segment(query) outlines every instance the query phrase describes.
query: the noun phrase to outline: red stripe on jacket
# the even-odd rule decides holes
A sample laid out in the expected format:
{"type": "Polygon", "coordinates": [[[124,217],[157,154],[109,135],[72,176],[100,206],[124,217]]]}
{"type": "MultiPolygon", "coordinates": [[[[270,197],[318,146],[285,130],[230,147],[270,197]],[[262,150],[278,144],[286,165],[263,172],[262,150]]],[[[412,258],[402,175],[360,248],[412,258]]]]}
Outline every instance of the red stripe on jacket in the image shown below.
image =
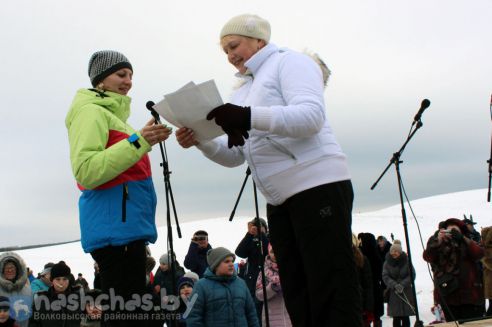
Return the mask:
{"type": "MultiPolygon", "coordinates": [[[[95,188],[95,190],[99,190],[106,189],[110,188],[128,181],[137,181],[146,179],[151,176],[151,169],[149,157],[146,153],[138,162],[115,178],[95,188]]],[[[119,131],[113,130],[109,130],[108,143],[107,141],[106,149],[117,143],[123,140],[126,140],[130,135],[119,131]]],[[[86,190],[83,186],[77,183],[79,190],[86,190]]]]}

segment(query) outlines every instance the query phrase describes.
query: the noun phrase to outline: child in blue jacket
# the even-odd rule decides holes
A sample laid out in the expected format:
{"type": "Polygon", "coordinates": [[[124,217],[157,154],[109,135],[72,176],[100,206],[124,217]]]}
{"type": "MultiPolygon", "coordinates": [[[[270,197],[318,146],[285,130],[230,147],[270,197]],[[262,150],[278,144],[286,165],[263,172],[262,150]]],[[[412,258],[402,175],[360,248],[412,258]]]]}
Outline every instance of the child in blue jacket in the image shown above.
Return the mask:
{"type": "Polygon", "coordinates": [[[230,251],[222,247],[207,251],[207,262],[209,266],[206,270],[202,279],[197,282],[194,287],[192,297],[197,294],[196,300],[186,321],[188,327],[259,327],[259,324],[254,303],[249,291],[245,283],[242,279],[238,278],[234,266],[235,255],[230,251]]]}

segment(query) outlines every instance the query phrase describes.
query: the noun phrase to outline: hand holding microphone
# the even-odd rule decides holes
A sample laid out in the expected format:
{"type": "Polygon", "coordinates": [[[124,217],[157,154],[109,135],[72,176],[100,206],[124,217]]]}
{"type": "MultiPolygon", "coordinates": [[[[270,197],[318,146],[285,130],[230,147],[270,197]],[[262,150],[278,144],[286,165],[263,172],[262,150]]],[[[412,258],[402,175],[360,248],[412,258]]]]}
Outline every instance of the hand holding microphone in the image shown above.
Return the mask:
{"type": "Polygon", "coordinates": [[[171,134],[172,130],[166,126],[161,124],[155,124],[155,119],[150,119],[146,124],[140,131],[140,133],[145,140],[152,146],[158,143],[166,140],[171,134]]]}
{"type": "Polygon", "coordinates": [[[141,136],[152,146],[158,143],[166,140],[172,133],[172,129],[160,123],[159,114],[153,109],[154,103],[150,100],[146,105],[147,109],[151,111],[152,115],[154,118],[148,121],[144,127],[140,131],[141,136]]]}

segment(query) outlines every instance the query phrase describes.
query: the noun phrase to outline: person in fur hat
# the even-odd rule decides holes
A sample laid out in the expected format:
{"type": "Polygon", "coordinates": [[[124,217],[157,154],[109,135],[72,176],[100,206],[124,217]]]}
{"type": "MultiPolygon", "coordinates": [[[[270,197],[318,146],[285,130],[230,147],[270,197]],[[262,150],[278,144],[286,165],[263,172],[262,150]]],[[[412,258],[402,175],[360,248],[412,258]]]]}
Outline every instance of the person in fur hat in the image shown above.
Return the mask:
{"type": "Polygon", "coordinates": [[[0,257],[0,296],[11,297],[19,297],[19,299],[15,301],[24,308],[29,310],[17,311],[18,315],[11,318],[16,319],[20,327],[27,327],[30,309],[30,300],[32,296],[32,292],[28,280],[27,270],[25,262],[17,253],[11,252],[5,252],[0,257]]]}
{"type": "Polygon", "coordinates": [[[482,243],[484,250],[484,256],[482,260],[483,265],[484,293],[485,298],[488,299],[488,308],[486,312],[487,316],[492,316],[492,226],[488,226],[490,227],[483,228],[481,232],[482,239],[482,243]]]}
{"type": "Polygon", "coordinates": [[[389,290],[388,311],[388,315],[393,318],[393,326],[398,327],[410,327],[410,321],[409,317],[415,315],[415,300],[413,296],[410,273],[410,269],[412,269],[413,276],[415,279],[415,271],[413,267],[410,267],[406,253],[402,251],[402,246],[395,241],[386,257],[383,266],[383,270],[382,277],[384,282],[389,290]]]}
{"type": "Polygon", "coordinates": [[[480,317],[484,314],[484,299],[482,279],[477,264],[484,255],[484,249],[469,238],[468,229],[462,220],[455,218],[450,218],[439,224],[441,228],[430,237],[423,255],[424,260],[431,264],[434,278],[434,295],[435,303],[442,306],[447,321],[480,317]]]}
{"type": "Polygon", "coordinates": [[[195,302],[186,321],[188,327],[193,327],[197,326],[204,327],[259,327],[259,324],[253,299],[245,283],[242,279],[238,278],[234,266],[235,255],[227,249],[222,247],[218,247],[208,251],[207,256],[207,262],[209,266],[205,271],[204,275],[194,286],[192,296],[197,295],[195,302]]]}

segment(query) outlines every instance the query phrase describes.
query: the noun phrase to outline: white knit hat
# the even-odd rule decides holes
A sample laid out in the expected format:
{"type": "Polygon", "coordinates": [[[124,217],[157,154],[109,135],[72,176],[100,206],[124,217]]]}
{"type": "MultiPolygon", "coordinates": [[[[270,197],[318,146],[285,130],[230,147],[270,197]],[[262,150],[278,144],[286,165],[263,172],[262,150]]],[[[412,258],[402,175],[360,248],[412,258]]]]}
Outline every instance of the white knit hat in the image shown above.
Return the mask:
{"type": "Polygon", "coordinates": [[[224,26],[221,31],[220,35],[220,39],[227,35],[240,35],[263,40],[267,43],[269,42],[271,34],[271,30],[270,25],[268,21],[256,15],[248,14],[241,14],[243,15],[236,16],[230,19],[224,26]]]}

